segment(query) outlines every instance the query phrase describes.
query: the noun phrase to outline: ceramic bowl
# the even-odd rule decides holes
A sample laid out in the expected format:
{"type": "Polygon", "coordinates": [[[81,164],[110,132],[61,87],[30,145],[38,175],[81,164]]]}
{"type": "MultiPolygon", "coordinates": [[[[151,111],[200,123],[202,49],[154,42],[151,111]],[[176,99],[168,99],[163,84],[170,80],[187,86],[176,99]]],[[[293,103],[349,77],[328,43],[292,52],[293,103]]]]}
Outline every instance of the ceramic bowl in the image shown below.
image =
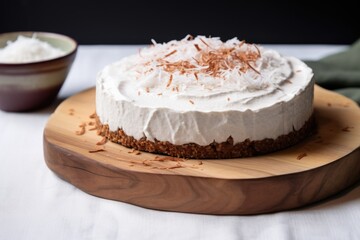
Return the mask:
{"type": "Polygon", "coordinates": [[[6,47],[8,41],[15,41],[19,35],[30,37],[34,34],[39,40],[44,41],[55,47],[60,49],[66,52],[66,54],[57,58],[42,61],[26,63],[0,63],[0,109],[4,111],[17,112],[34,110],[49,105],[57,97],[58,93],[64,82],[70,70],[76,55],[78,43],[70,37],[54,33],[38,32],[13,32],[0,34],[0,49],[6,47]]]}

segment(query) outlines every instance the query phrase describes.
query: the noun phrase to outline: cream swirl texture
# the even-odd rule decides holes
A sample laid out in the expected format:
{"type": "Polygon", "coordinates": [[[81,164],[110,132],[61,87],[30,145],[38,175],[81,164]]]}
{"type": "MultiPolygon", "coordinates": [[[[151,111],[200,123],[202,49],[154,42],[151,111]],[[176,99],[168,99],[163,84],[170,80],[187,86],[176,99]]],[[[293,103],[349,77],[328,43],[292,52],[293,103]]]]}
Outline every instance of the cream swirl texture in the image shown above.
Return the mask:
{"type": "Polygon", "coordinates": [[[96,109],[102,123],[108,124],[111,130],[123,129],[125,133],[138,139],[145,137],[149,140],[169,141],[174,144],[194,143],[206,145],[214,141],[223,142],[231,135],[236,143],[246,139],[259,140],[266,138],[274,138],[300,128],[312,113],[313,84],[312,77],[312,70],[299,60],[292,57],[283,57],[278,52],[240,41],[236,38],[223,42],[218,38],[207,38],[201,35],[193,39],[188,36],[182,40],[159,44],[153,41],[153,45],[140,50],[138,54],[127,57],[104,68],[98,75],[96,109]]]}

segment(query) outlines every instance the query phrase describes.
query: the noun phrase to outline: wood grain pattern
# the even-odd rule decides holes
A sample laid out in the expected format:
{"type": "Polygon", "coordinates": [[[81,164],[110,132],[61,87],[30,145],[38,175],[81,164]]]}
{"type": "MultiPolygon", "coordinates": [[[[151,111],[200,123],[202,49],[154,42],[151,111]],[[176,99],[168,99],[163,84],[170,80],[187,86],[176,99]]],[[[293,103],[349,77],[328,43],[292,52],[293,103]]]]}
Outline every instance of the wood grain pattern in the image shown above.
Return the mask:
{"type": "Polygon", "coordinates": [[[62,178],[86,192],[96,196],[130,203],[148,208],[182,212],[214,214],[252,214],[272,212],[296,208],[332,195],[356,182],[360,177],[360,109],[354,102],[342,96],[315,86],[315,116],[318,127],[316,134],[297,145],[278,152],[256,157],[225,160],[191,160],[179,159],[135,151],[110,142],[102,143],[102,137],[96,134],[90,115],[95,112],[95,90],[91,89],[71,97],[63,102],[49,119],[44,131],[44,155],[48,167],[62,178]]]}

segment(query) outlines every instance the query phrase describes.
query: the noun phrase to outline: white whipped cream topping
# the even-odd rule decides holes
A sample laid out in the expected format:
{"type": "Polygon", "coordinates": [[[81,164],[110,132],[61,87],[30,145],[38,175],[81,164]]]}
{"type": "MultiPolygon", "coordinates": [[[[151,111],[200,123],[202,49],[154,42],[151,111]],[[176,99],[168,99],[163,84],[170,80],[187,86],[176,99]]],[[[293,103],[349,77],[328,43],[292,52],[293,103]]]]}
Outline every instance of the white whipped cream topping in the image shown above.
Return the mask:
{"type": "MultiPolygon", "coordinates": [[[[196,143],[202,145],[208,145],[214,141],[223,142],[231,135],[235,143],[244,141],[248,138],[252,140],[261,140],[265,138],[274,138],[300,128],[312,114],[313,85],[312,76],[312,70],[299,60],[291,57],[282,57],[279,53],[249,44],[244,44],[235,38],[223,43],[219,38],[206,38],[201,36],[191,40],[187,38],[180,41],[173,41],[163,44],[157,44],[142,50],[137,54],[123,59],[104,68],[99,74],[97,80],[97,91],[96,110],[101,122],[109,125],[111,131],[115,131],[120,127],[128,135],[138,139],[145,137],[150,140],[168,141],[173,144],[196,143]],[[215,71],[200,62],[204,52],[207,54],[218,49],[235,49],[239,54],[248,52],[259,55],[255,60],[247,63],[239,63],[229,67],[225,61],[224,68],[215,71]],[[192,64],[184,72],[181,68],[170,69],[173,63],[192,64]],[[245,66],[246,70],[240,70],[245,66]]],[[[230,59],[229,64],[237,60],[230,59]]]]}

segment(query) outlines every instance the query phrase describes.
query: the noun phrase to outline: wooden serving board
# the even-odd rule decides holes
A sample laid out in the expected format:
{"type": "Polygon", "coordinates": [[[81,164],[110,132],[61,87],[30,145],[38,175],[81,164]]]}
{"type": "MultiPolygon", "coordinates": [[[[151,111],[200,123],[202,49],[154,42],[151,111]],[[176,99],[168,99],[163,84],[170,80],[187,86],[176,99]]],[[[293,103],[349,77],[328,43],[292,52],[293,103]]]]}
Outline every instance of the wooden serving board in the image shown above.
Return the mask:
{"type": "Polygon", "coordinates": [[[44,155],[48,167],[62,178],[84,191],[95,196],[121,201],[148,208],[171,211],[213,214],[254,214],[272,212],[296,208],[326,198],[355,183],[360,177],[360,109],[354,102],[342,96],[315,86],[315,114],[317,125],[317,133],[297,145],[278,152],[256,157],[238,159],[202,160],[186,160],[135,151],[110,142],[101,145],[102,137],[97,135],[93,125],[94,120],[89,116],[95,112],[95,89],[84,91],[64,101],[51,116],[44,130],[44,155]]]}

